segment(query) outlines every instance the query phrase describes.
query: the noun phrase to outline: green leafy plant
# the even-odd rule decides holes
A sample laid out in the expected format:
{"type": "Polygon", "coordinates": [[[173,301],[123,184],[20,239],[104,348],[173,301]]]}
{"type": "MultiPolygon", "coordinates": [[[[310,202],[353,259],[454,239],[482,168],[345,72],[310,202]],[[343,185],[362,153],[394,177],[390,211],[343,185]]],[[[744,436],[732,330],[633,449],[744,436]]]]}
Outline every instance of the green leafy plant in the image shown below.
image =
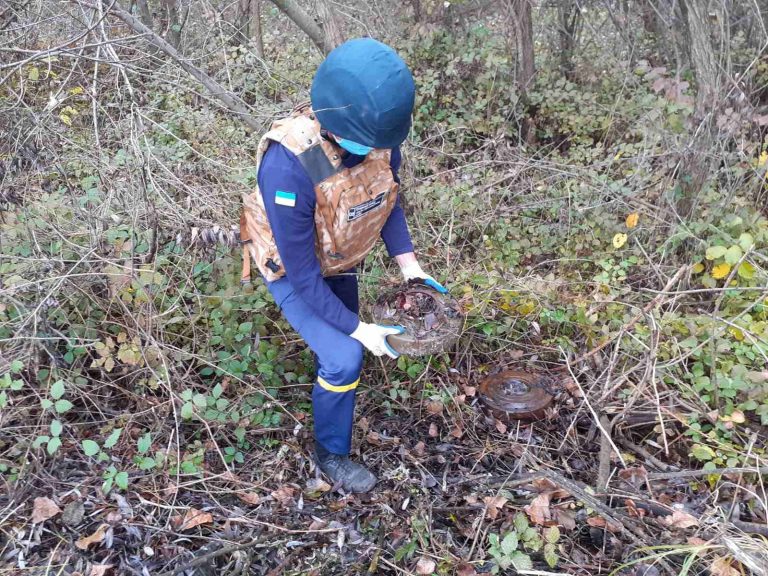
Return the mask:
{"type": "Polygon", "coordinates": [[[85,439],[81,441],[81,446],[86,456],[92,457],[96,457],[98,461],[108,461],[109,457],[104,450],[108,450],[116,445],[122,433],[122,428],[114,428],[110,434],[100,447],[96,441],[89,439],[85,439]]]}
{"type": "Polygon", "coordinates": [[[140,469],[145,471],[159,467],[164,460],[163,454],[158,451],[153,456],[148,454],[152,445],[152,436],[150,432],[146,432],[144,435],[140,436],[137,442],[137,450],[138,454],[134,457],[134,462],[138,465],[140,469]]]}
{"type": "Polygon", "coordinates": [[[5,373],[0,380],[0,409],[5,408],[8,402],[8,395],[6,390],[14,391],[18,391],[22,389],[24,385],[24,381],[22,379],[13,377],[14,375],[19,374],[24,367],[23,363],[19,360],[14,360],[11,364],[8,372],[5,373]]]}
{"type": "Polygon", "coordinates": [[[533,563],[529,554],[524,551],[537,552],[542,551],[545,560],[550,567],[554,568],[559,560],[557,546],[560,536],[558,527],[551,527],[545,530],[543,539],[537,530],[529,524],[527,517],[521,513],[517,513],[513,519],[513,530],[502,536],[492,533],[488,535],[489,543],[488,553],[493,557],[496,563],[493,569],[494,575],[511,567],[517,570],[529,570],[533,568],[533,563]]]}
{"type": "Polygon", "coordinates": [[[50,398],[43,398],[41,401],[41,407],[45,410],[51,410],[57,414],[63,414],[69,411],[74,405],[68,400],[63,398],[65,391],[65,384],[63,380],[58,380],[52,384],[49,391],[50,398]]]}
{"type": "Polygon", "coordinates": [[[116,486],[122,490],[126,490],[128,486],[129,478],[127,471],[118,471],[114,465],[110,465],[108,469],[103,474],[104,481],[102,485],[102,490],[105,495],[109,493],[114,486],[116,486]]]}

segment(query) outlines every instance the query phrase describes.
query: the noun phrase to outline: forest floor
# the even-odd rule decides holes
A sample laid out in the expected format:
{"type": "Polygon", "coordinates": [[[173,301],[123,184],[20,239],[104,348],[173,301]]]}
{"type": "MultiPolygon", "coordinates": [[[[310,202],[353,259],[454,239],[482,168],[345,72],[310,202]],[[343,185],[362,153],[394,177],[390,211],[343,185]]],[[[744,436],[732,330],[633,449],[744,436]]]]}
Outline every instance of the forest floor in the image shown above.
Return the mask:
{"type": "MultiPolygon", "coordinates": [[[[727,117],[713,157],[713,181],[697,196],[696,217],[683,218],[676,212],[681,160],[689,149],[690,86],[675,72],[640,61],[624,68],[598,62],[579,85],[542,70],[525,111],[510,90],[508,40],[479,25],[457,37],[439,30],[403,43],[422,91],[401,171],[403,200],[422,265],[450,288],[466,317],[458,343],[443,353],[394,361],[367,356],[358,396],[352,454],[380,477],[371,494],[348,496],[327,483],[311,460],[313,359],[277,310],[262,283],[240,287],[240,250],[232,250],[241,194],[253,190],[256,137],[209,101],[188,76],[117,25],[109,31],[121,40],[111,68],[76,62],[72,71],[53,58],[21,64],[9,82],[23,94],[24,110],[14,110],[19,146],[4,151],[0,209],[0,574],[89,576],[419,574],[468,576],[485,573],[650,576],[768,576],[768,494],[765,489],[768,412],[768,222],[765,205],[768,156],[752,118],[727,117]],[[558,384],[554,400],[539,419],[506,422],[486,410],[478,395],[481,380],[506,368],[548,373],[558,384]],[[535,121],[540,143],[527,147],[517,140],[522,117],[535,121]]],[[[288,111],[309,84],[317,57],[285,22],[274,28],[269,66],[258,61],[248,46],[195,47],[208,70],[244,98],[264,124],[288,111]]],[[[379,248],[359,273],[364,317],[398,274],[379,248]]]]}

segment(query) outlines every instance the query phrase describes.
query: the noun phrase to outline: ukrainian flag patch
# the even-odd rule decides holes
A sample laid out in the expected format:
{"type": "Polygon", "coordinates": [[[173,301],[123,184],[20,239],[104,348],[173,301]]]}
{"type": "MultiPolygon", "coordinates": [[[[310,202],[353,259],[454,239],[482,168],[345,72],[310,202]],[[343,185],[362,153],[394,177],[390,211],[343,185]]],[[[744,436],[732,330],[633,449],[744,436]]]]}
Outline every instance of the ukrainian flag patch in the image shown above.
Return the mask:
{"type": "Polygon", "coordinates": [[[294,207],[296,202],[296,194],[279,190],[277,190],[275,194],[275,204],[285,206],[294,207]]]}

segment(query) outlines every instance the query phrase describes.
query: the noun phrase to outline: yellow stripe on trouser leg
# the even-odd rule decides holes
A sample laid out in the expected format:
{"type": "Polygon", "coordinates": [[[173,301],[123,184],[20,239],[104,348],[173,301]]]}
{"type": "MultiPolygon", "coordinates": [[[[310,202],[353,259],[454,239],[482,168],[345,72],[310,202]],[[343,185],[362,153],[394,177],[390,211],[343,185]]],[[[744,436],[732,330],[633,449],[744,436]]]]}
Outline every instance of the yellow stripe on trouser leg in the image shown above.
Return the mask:
{"type": "Polygon", "coordinates": [[[347,392],[354,389],[358,386],[360,380],[358,379],[351,383],[346,385],[332,385],[322,378],[318,376],[317,383],[324,389],[331,392],[340,393],[347,392]]]}

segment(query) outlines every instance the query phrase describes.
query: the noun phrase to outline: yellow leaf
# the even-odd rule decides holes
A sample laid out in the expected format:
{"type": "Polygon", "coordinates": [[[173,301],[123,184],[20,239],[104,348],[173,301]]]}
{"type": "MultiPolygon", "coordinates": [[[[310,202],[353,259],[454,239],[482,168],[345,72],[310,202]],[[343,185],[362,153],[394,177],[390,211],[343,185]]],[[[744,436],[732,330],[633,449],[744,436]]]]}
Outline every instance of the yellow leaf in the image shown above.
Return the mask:
{"type": "Polygon", "coordinates": [[[531,301],[527,301],[518,305],[516,308],[517,313],[523,315],[527,315],[533,312],[536,308],[535,303],[531,301]]]}
{"type": "Polygon", "coordinates": [[[628,238],[626,234],[621,233],[617,233],[613,238],[612,242],[614,247],[618,249],[622,247],[626,242],[628,238]]]}
{"type": "Polygon", "coordinates": [[[702,263],[698,262],[700,263],[695,263],[692,268],[693,273],[698,274],[704,271],[705,267],[702,263]]]}
{"type": "Polygon", "coordinates": [[[715,279],[722,279],[726,277],[729,273],[731,269],[731,265],[727,263],[722,263],[715,266],[712,270],[712,277],[715,279]]]}
{"type": "Polygon", "coordinates": [[[740,266],[738,270],[738,274],[742,279],[748,280],[753,278],[755,274],[755,267],[751,263],[747,262],[743,262],[740,266]]]}
{"type": "Polygon", "coordinates": [[[28,79],[33,82],[38,80],[39,78],[39,69],[36,67],[32,67],[28,69],[28,79]]]}
{"type": "Polygon", "coordinates": [[[743,341],[744,339],[744,334],[740,329],[733,327],[729,327],[729,331],[736,341],[743,341]]]}
{"type": "Polygon", "coordinates": [[[616,155],[615,154],[614,161],[615,161],[619,160],[622,156],[623,155],[623,151],[620,150],[616,155]]]}
{"type": "Polygon", "coordinates": [[[758,160],[758,167],[761,167],[765,165],[768,161],[768,151],[763,151],[760,155],[760,156],[758,160]]]}
{"type": "Polygon", "coordinates": [[[632,213],[627,216],[626,220],[626,224],[627,228],[631,229],[637,226],[639,219],[639,214],[637,213],[632,213]]]}
{"type": "Polygon", "coordinates": [[[74,87],[69,90],[70,94],[74,95],[78,95],[83,93],[84,91],[82,87],[78,86],[76,87],[74,87]]]}
{"type": "Polygon", "coordinates": [[[59,116],[59,117],[62,122],[68,126],[71,126],[71,117],[63,113],[62,112],[59,116]]]}

